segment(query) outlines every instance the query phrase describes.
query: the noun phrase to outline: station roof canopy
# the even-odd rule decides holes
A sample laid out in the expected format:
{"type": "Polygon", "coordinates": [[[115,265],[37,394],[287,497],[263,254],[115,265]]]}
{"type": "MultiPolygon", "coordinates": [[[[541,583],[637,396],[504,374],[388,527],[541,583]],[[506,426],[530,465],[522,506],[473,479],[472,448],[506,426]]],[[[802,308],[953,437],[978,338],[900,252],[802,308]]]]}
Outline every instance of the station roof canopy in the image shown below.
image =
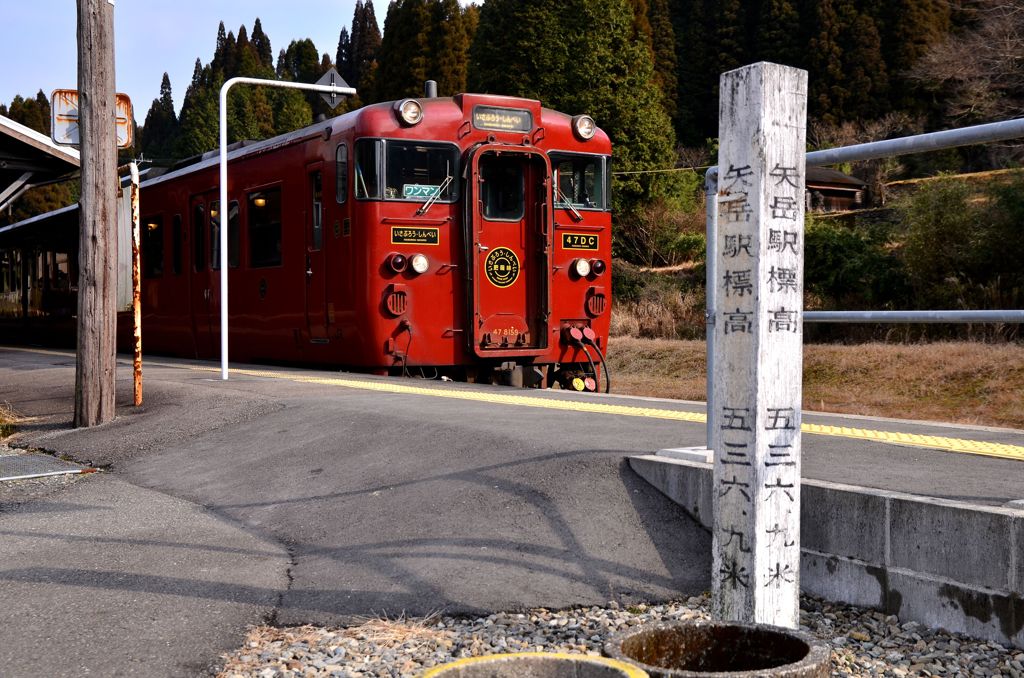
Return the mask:
{"type": "Polygon", "coordinates": [[[4,116],[0,116],[0,211],[30,188],[60,181],[72,176],[79,170],[80,162],[79,150],[57,145],[49,137],[4,116]]]}

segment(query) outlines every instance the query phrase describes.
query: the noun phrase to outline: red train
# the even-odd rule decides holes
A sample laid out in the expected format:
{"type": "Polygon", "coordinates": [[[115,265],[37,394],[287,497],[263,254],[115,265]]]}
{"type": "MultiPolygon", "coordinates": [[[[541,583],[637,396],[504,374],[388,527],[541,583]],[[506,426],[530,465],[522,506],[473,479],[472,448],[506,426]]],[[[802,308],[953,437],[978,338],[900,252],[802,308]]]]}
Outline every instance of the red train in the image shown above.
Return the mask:
{"type": "MultiPolygon", "coordinates": [[[[589,116],[571,116],[541,107],[535,100],[464,93],[451,98],[425,98],[375,104],[270,140],[240,144],[229,154],[229,347],[232,360],[332,365],[383,373],[401,373],[544,386],[556,383],[579,390],[596,388],[609,329],[611,286],[610,141],[589,116]]],[[[147,352],[215,359],[219,351],[219,235],[223,211],[218,198],[218,163],[216,153],[141,184],[143,344],[147,352]]]]}

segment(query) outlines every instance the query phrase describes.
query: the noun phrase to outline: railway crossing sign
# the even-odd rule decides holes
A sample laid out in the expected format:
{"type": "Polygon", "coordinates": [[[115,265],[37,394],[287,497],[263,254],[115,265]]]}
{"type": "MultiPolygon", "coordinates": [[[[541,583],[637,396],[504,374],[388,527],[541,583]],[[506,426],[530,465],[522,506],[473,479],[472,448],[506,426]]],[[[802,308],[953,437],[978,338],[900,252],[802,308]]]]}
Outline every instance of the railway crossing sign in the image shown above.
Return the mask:
{"type": "MultiPolygon", "coordinates": [[[[78,90],[68,89],[57,89],[51,95],[51,137],[56,144],[78,146],[80,141],[78,90]]],[[[127,95],[119,93],[116,96],[116,136],[118,148],[127,148],[133,144],[133,114],[131,101],[127,95]]]]}
{"type": "MultiPolygon", "coordinates": [[[[333,66],[314,84],[322,86],[341,87],[348,87],[348,85],[333,66]]],[[[322,91],[321,96],[324,100],[332,109],[337,107],[341,103],[341,99],[340,95],[334,92],[328,93],[322,91]]]]}

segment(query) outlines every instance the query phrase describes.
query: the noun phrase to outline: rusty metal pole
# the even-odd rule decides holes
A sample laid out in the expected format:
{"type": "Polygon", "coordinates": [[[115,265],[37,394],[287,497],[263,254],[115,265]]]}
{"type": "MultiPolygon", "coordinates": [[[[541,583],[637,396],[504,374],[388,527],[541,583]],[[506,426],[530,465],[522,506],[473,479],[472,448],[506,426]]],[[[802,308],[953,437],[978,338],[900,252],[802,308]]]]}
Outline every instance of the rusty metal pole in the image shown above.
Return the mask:
{"type": "Polygon", "coordinates": [[[132,282],[133,330],[133,361],[134,403],[136,407],[141,406],[143,401],[142,380],[142,344],[141,309],[140,213],[139,200],[139,175],[137,163],[133,162],[129,165],[131,182],[130,193],[132,228],[132,282]]]}

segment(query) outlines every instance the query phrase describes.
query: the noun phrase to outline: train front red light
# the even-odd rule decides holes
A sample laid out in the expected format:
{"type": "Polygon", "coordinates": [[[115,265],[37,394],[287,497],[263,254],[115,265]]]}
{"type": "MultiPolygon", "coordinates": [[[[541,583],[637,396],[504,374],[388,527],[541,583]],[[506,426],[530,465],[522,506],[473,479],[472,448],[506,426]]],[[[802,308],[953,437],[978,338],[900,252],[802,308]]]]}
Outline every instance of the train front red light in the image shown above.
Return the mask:
{"type": "Polygon", "coordinates": [[[599,259],[592,259],[590,262],[591,273],[595,276],[599,276],[603,274],[607,269],[607,265],[603,260],[599,259]]]}
{"type": "Polygon", "coordinates": [[[401,254],[393,253],[388,255],[386,262],[388,267],[395,273],[401,273],[405,271],[408,266],[408,258],[401,254]]]}

